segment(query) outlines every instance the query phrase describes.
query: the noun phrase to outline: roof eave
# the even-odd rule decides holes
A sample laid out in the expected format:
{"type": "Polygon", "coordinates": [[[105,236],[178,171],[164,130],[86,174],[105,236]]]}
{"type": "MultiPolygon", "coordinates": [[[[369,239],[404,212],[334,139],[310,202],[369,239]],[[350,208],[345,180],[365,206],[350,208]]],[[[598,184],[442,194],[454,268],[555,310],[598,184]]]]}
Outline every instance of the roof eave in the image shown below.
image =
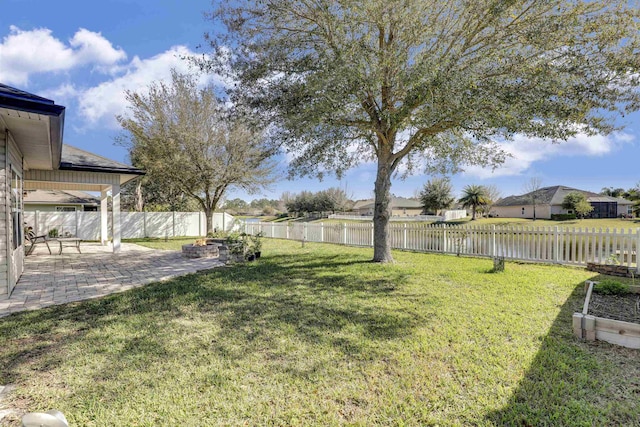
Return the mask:
{"type": "Polygon", "coordinates": [[[77,165],[70,163],[65,162],[61,162],[59,166],[60,170],[76,171],[95,172],[109,173],[131,175],[144,175],[147,173],[137,168],[122,168],[102,167],[94,165],[77,165]]]}
{"type": "Polygon", "coordinates": [[[4,108],[36,114],[45,115],[50,117],[49,124],[52,169],[57,169],[60,164],[62,151],[65,113],[66,107],[54,104],[53,101],[45,102],[45,98],[25,98],[4,93],[0,98],[0,108],[4,108]]]}

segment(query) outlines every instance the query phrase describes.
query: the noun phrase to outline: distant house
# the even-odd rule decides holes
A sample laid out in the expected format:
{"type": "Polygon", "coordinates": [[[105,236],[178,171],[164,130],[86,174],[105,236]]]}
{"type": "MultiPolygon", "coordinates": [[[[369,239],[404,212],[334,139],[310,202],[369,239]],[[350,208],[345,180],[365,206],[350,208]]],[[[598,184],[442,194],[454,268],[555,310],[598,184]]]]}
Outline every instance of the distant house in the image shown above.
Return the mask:
{"type": "Polygon", "coordinates": [[[85,192],[68,190],[27,190],[24,195],[24,207],[25,211],[61,212],[86,211],[97,211],[100,202],[98,198],[91,195],[85,192]]]}
{"type": "Polygon", "coordinates": [[[575,212],[561,208],[566,195],[572,192],[578,192],[583,194],[594,209],[587,217],[592,218],[614,218],[632,213],[633,202],[625,199],[610,197],[591,192],[563,186],[552,186],[543,188],[523,195],[511,196],[501,199],[493,205],[490,215],[499,217],[512,218],[534,218],[534,212],[533,198],[535,195],[535,217],[541,219],[550,219],[552,215],[561,214],[571,214],[575,212]]]}
{"type": "MultiPolygon", "coordinates": [[[[400,217],[405,216],[413,216],[422,214],[423,208],[421,202],[416,200],[398,197],[391,197],[391,204],[392,216],[400,217]]],[[[372,216],[374,212],[375,201],[372,199],[367,200],[360,200],[355,203],[353,211],[359,215],[372,216]]]]}

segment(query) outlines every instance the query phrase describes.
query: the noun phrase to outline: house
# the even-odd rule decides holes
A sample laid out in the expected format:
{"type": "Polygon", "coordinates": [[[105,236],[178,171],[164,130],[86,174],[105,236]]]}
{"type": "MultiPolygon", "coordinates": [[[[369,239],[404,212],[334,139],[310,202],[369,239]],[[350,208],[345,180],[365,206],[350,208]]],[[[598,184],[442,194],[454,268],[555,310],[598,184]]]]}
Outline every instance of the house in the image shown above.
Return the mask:
{"type": "Polygon", "coordinates": [[[535,217],[541,219],[551,219],[552,215],[563,214],[570,214],[574,213],[561,207],[567,194],[574,192],[582,193],[594,209],[587,217],[592,218],[614,218],[631,213],[633,202],[624,199],[605,196],[595,193],[564,186],[553,186],[539,189],[523,195],[511,196],[501,199],[493,205],[490,215],[499,217],[512,218],[534,218],[534,208],[533,197],[535,197],[535,217]]]}
{"type": "Polygon", "coordinates": [[[92,195],[82,191],[66,190],[29,190],[23,192],[24,198],[24,212],[31,212],[39,211],[44,212],[63,212],[86,211],[97,211],[100,204],[100,200],[92,195]]]}
{"type": "MultiPolygon", "coordinates": [[[[392,216],[399,217],[420,215],[423,210],[422,203],[416,200],[399,197],[391,197],[391,203],[392,216]]],[[[374,214],[374,209],[375,203],[373,199],[361,200],[356,202],[353,209],[358,215],[371,216],[374,214]]]]}
{"type": "Polygon", "coordinates": [[[109,239],[107,224],[107,192],[112,193],[112,229],[113,251],[119,252],[121,244],[120,190],[123,184],[143,174],[143,171],[67,145],[63,145],[65,107],[57,104],[53,101],[0,83],[0,198],[4,200],[0,204],[0,295],[10,294],[24,269],[24,193],[33,190],[95,191],[100,193],[101,242],[106,245],[109,239]]]}

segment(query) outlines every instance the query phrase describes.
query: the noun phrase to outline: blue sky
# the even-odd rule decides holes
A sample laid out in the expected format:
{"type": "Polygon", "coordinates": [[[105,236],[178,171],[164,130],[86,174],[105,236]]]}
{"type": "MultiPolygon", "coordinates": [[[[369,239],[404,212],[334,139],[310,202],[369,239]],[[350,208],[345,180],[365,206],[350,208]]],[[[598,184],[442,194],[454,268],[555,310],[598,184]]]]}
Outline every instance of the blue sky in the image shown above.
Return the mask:
{"type": "MultiPolygon", "coordinates": [[[[114,138],[120,132],[113,116],[125,112],[124,90],[140,90],[153,81],[168,78],[171,67],[188,72],[188,64],[181,57],[204,52],[197,47],[204,43],[203,34],[212,29],[212,23],[204,19],[204,13],[212,8],[209,0],[169,1],[120,0],[86,1],[3,0],[0,22],[0,82],[49,98],[67,107],[64,142],[119,161],[128,162],[126,150],[114,144],[114,138]]],[[[630,188],[640,181],[640,113],[635,113],[619,120],[626,129],[614,135],[589,137],[582,135],[561,144],[519,137],[503,146],[512,156],[505,165],[494,171],[474,167],[452,177],[455,191],[459,193],[466,184],[496,185],[503,196],[522,193],[526,182],[532,177],[540,177],[544,186],[560,184],[597,192],[604,186],[630,188]]],[[[355,199],[372,197],[375,177],[374,164],[363,164],[353,169],[340,181],[329,177],[321,182],[316,179],[280,180],[269,191],[256,195],[233,193],[227,197],[241,197],[247,200],[257,197],[278,198],[282,192],[316,191],[333,186],[343,187],[355,199]]],[[[394,195],[412,197],[430,177],[425,175],[415,175],[405,180],[395,179],[392,188],[394,195]]],[[[218,82],[215,76],[203,77],[203,81],[218,82]]],[[[286,169],[286,158],[282,156],[282,167],[286,169]]]]}

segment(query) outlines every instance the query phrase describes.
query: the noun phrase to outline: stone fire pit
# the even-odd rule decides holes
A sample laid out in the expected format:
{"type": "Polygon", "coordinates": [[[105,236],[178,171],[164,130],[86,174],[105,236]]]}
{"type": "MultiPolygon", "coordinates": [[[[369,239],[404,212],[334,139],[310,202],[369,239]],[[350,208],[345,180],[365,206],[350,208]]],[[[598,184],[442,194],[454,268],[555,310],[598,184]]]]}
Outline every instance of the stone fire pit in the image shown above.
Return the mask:
{"type": "Polygon", "coordinates": [[[197,246],[193,244],[188,244],[182,245],[182,253],[184,257],[189,258],[214,258],[219,256],[219,249],[217,244],[212,243],[201,246],[197,246]]]}

